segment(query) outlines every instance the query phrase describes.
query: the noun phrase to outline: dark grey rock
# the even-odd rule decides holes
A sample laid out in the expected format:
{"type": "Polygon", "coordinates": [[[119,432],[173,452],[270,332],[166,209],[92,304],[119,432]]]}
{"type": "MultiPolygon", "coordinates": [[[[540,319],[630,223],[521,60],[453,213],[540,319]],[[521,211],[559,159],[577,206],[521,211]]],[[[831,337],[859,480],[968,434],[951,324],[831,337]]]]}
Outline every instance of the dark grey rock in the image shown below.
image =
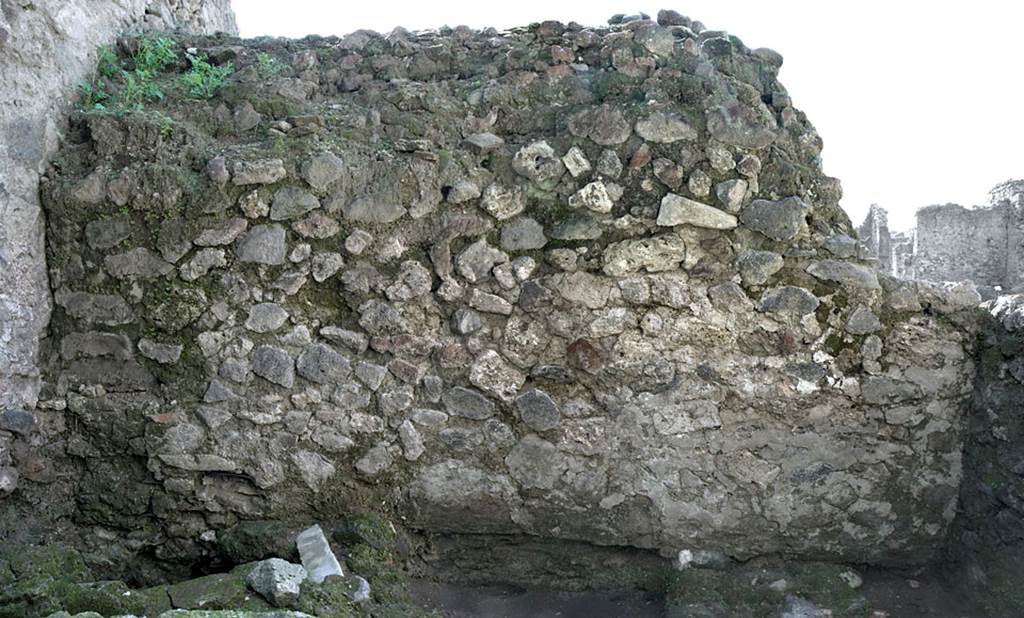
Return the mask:
{"type": "Polygon", "coordinates": [[[407,213],[407,209],[398,202],[394,200],[382,198],[375,195],[366,195],[354,199],[343,206],[342,211],[345,219],[355,222],[380,223],[390,223],[398,220],[407,213]]]}
{"type": "Polygon", "coordinates": [[[515,400],[516,407],[523,422],[536,431],[541,432],[556,428],[561,423],[561,415],[557,405],[550,396],[538,389],[531,389],[518,396],[515,400]]]}
{"type": "Polygon", "coordinates": [[[344,171],[344,161],[333,153],[327,152],[322,152],[309,159],[302,165],[301,172],[302,176],[311,187],[320,192],[326,191],[331,185],[341,178],[344,171]]]}
{"type": "Polygon", "coordinates": [[[121,254],[105,256],[104,263],[106,270],[114,277],[120,279],[150,279],[165,276],[174,271],[174,267],[156,254],[145,248],[140,247],[121,254]]]}
{"type": "Polygon", "coordinates": [[[37,423],[36,417],[30,412],[20,409],[7,409],[0,413],[0,430],[6,431],[25,436],[30,434],[36,429],[37,423]]]}
{"type": "Polygon", "coordinates": [[[846,323],[845,330],[850,333],[856,335],[863,335],[875,332],[882,328],[881,322],[877,315],[868,308],[862,305],[858,305],[851,313],[846,323]]]}
{"type": "Polygon", "coordinates": [[[246,328],[258,333],[263,333],[272,332],[282,327],[288,319],[289,315],[287,311],[277,303],[260,303],[250,307],[249,314],[245,324],[246,328]]]}
{"type": "Polygon", "coordinates": [[[193,241],[196,246],[204,247],[219,246],[227,245],[235,241],[240,235],[246,231],[248,224],[247,220],[243,218],[234,217],[228,219],[216,228],[205,230],[193,241]]]}
{"type": "Polygon", "coordinates": [[[749,285],[762,285],[774,274],[780,270],[784,264],[784,259],[780,254],[768,251],[746,250],[737,257],[736,266],[744,284],[749,285]]]}
{"type": "Polygon", "coordinates": [[[254,226],[239,242],[237,248],[237,259],[242,262],[251,262],[270,265],[280,265],[285,263],[287,251],[286,238],[286,230],[278,224],[254,226]]]}
{"type": "Polygon", "coordinates": [[[274,195],[270,210],[270,218],[275,221],[294,219],[320,207],[320,201],[312,193],[297,187],[287,186],[278,190],[274,195]]]}
{"type": "Polygon", "coordinates": [[[844,285],[864,289],[879,289],[879,283],[876,271],[868,267],[849,262],[833,260],[814,261],[806,268],[806,272],[819,279],[837,282],[844,285]]]}
{"type": "Polygon", "coordinates": [[[809,291],[803,288],[794,286],[783,286],[765,291],[761,299],[760,310],[764,312],[785,314],[799,317],[814,312],[819,304],[819,300],[809,291]]]}
{"type": "Polygon", "coordinates": [[[86,224],[85,231],[86,242],[93,250],[105,250],[115,247],[131,235],[131,220],[126,216],[117,216],[94,220],[86,224]]]}
{"type": "Polygon", "coordinates": [[[806,218],[811,210],[799,197],[788,197],[779,201],[755,200],[742,211],[740,219],[745,226],[770,238],[779,241],[788,241],[797,237],[806,227],[806,218]]]}
{"type": "Polygon", "coordinates": [[[55,296],[56,303],[64,308],[68,315],[86,323],[97,323],[112,326],[118,326],[132,322],[134,318],[133,310],[120,296],[108,295],[96,295],[83,292],[58,292],[55,296]]]}
{"type": "MultiPolygon", "coordinates": [[[[637,134],[645,140],[657,143],[671,143],[683,140],[695,140],[698,136],[697,131],[685,121],[677,116],[662,112],[655,112],[637,121],[635,128],[637,134]]],[[[668,38],[669,53],[671,53],[672,40],[669,33],[668,38]]]]}
{"type": "Polygon", "coordinates": [[[273,383],[290,389],[294,385],[295,369],[295,363],[291,356],[284,350],[275,346],[265,344],[255,347],[252,356],[252,369],[255,374],[273,383]]]}
{"type": "Polygon", "coordinates": [[[338,353],[328,345],[317,343],[306,347],[297,359],[297,367],[299,375],[311,381],[321,384],[341,384],[352,372],[349,360],[344,356],[338,353]]]}
{"type": "Polygon", "coordinates": [[[138,348],[141,354],[148,359],[153,360],[161,364],[172,364],[178,362],[184,347],[179,344],[166,344],[157,342],[146,338],[141,338],[138,343],[138,348]]]}
{"type": "Polygon", "coordinates": [[[508,251],[519,251],[539,249],[544,247],[547,243],[543,226],[534,219],[529,217],[521,217],[506,224],[502,227],[500,240],[502,248],[508,251]]]}
{"type": "Polygon", "coordinates": [[[458,386],[450,389],[442,396],[442,402],[449,414],[475,420],[483,420],[492,416],[495,412],[495,404],[478,391],[474,389],[458,386]]]}
{"type": "Polygon", "coordinates": [[[603,105],[598,107],[583,110],[570,117],[568,127],[571,134],[577,137],[589,138],[594,142],[601,145],[611,146],[623,143],[630,137],[632,130],[619,109],[608,105],[603,105]]]}
{"type": "Polygon", "coordinates": [[[469,308],[461,307],[452,314],[451,322],[453,330],[457,333],[463,335],[471,334],[479,330],[482,325],[481,317],[477,312],[469,308]]]}

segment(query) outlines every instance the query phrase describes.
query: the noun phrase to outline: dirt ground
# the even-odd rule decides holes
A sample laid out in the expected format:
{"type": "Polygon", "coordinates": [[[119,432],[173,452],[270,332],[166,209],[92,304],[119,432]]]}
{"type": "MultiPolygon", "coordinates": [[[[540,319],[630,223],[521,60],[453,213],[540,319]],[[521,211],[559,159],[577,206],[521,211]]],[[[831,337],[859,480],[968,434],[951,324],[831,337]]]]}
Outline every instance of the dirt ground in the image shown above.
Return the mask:
{"type": "MultiPolygon", "coordinates": [[[[446,618],[622,618],[659,618],[665,616],[662,599],[637,592],[621,593],[596,591],[570,592],[536,589],[524,589],[502,586],[472,587],[418,580],[412,583],[412,594],[422,606],[437,610],[446,618]]],[[[863,592],[878,618],[985,618],[967,612],[956,597],[941,580],[924,572],[883,570],[871,570],[864,572],[863,592]]]]}

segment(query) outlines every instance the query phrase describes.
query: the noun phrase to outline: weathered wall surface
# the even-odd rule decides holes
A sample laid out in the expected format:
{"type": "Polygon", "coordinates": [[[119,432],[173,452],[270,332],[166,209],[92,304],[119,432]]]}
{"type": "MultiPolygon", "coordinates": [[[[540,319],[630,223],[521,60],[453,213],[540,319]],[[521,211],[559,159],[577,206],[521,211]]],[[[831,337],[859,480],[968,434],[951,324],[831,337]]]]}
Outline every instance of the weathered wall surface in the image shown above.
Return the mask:
{"type": "Polygon", "coordinates": [[[961,490],[961,507],[950,540],[950,562],[960,569],[955,578],[964,596],[976,605],[979,615],[1003,616],[1016,614],[1024,604],[1024,487],[1024,417],[1021,413],[1024,400],[1024,295],[1002,297],[984,304],[990,314],[979,341],[977,375],[965,439],[964,478],[961,490]]]}
{"type": "Polygon", "coordinates": [[[781,57],[682,21],[662,26],[644,20],[596,30],[548,23],[510,32],[356,33],[345,38],[283,43],[200,38],[181,41],[237,68],[225,90],[208,102],[170,98],[144,113],[83,113],[44,187],[55,307],[34,469],[24,494],[73,492],[80,521],[118,530],[142,530],[164,559],[196,559],[213,546],[217,531],[241,519],[326,517],[359,504],[394,510],[411,526],[433,533],[519,534],[662,550],[705,549],[742,558],[771,553],[885,563],[924,561],[941,544],[956,507],[964,399],[970,393],[973,289],[897,282],[857,261],[837,182],[820,174],[820,139],[775,78],[781,57]]]}
{"type": "Polygon", "coordinates": [[[914,273],[916,278],[931,281],[947,281],[970,280],[981,286],[994,286],[1003,284],[1007,275],[1007,248],[1008,212],[1002,207],[969,209],[953,204],[924,207],[917,212],[916,245],[914,261],[914,273]]]}
{"type": "Polygon", "coordinates": [[[892,237],[888,225],[887,211],[876,205],[872,205],[862,224],[857,228],[858,236],[862,244],[862,254],[871,259],[876,260],[876,267],[882,272],[894,274],[894,253],[892,243],[892,237]]]}
{"type": "Polygon", "coordinates": [[[65,114],[76,85],[94,70],[96,48],[126,29],[167,29],[179,27],[206,32],[238,32],[228,0],[93,0],[86,3],[64,0],[3,0],[0,4],[0,220],[4,221],[0,233],[0,409],[34,406],[39,388],[39,374],[36,364],[38,342],[49,318],[51,301],[46,278],[42,217],[37,195],[40,171],[57,147],[65,114]]]}

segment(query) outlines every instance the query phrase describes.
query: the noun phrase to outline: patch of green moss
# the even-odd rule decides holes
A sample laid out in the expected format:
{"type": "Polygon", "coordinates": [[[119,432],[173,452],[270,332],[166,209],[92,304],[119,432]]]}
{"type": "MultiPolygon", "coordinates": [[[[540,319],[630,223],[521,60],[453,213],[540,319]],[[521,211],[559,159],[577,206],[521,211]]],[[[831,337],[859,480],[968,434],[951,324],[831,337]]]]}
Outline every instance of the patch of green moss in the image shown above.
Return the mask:
{"type": "Polygon", "coordinates": [[[331,577],[319,585],[308,581],[303,583],[299,600],[295,605],[295,609],[321,618],[348,618],[362,615],[349,596],[355,586],[354,579],[331,577]]]}

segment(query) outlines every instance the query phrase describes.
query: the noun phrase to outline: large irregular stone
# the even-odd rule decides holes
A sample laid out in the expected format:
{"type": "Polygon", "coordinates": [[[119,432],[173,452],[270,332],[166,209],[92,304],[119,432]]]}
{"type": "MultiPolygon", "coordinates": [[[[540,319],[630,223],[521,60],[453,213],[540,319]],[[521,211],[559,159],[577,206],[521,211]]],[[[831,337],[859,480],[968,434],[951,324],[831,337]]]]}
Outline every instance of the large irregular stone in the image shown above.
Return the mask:
{"type": "Polygon", "coordinates": [[[662,112],[655,112],[637,121],[635,129],[637,134],[645,140],[658,143],[671,143],[682,140],[695,140],[698,136],[697,131],[687,123],[676,116],[662,112]]]}
{"type": "Polygon", "coordinates": [[[442,395],[442,401],[447,412],[451,415],[477,420],[483,420],[492,416],[495,412],[495,404],[489,400],[481,393],[473,389],[458,386],[450,389],[442,395]]]}
{"type": "Polygon", "coordinates": [[[167,275],[174,271],[174,266],[146,248],[137,248],[122,254],[109,255],[105,258],[104,263],[107,270],[113,277],[120,279],[150,279],[167,275]]]}
{"type": "Polygon", "coordinates": [[[332,184],[340,179],[344,170],[344,161],[331,152],[321,152],[304,162],[301,169],[302,178],[314,189],[321,192],[326,191],[332,184]]]}
{"type": "Polygon", "coordinates": [[[621,111],[609,105],[603,105],[578,112],[569,119],[568,127],[573,136],[589,138],[594,142],[601,145],[613,146],[625,142],[630,136],[632,131],[621,111]]]}
{"type": "Polygon", "coordinates": [[[131,236],[131,220],[126,216],[116,216],[92,221],[86,225],[85,236],[87,244],[92,248],[98,250],[106,250],[114,247],[131,236]]]}
{"type": "Polygon", "coordinates": [[[220,226],[210,229],[204,231],[193,241],[196,246],[205,247],[221,246],[230,244],[236,240],[240,235],[246,231],[248,224],[245,218],[233,217],[223,222],[220,226]]]}
{"type": "Polygon", "coordinates": [[[561,416],[558,406],[549,395],[538,389],[531,389],[518,396],[515,400],[516,407],[523,422],[535,431],[542,432],[556,428],[560,424],[561,416]]]}
{"type": "Polygon", "coordinates": [[[790,241],[807,229],[806,218],[811,209],[801,200],[797,197],[789,197],[778,201],[755,200],[742,211],[740,219],[745,226],[770,238],[777,241],[790,241]]]}
{"type": "Polygon", "coordinates": [[[768,251],[748,250],[740,254],[736,260],[736,266],[744,284],[749,285],[761,285],[767,282],[768,278],[780,270],[784,264],[783,258],[780,254],[768,251]]]}
{"type": "Polygon", "coordinates": [[[765,291],[761,298],[760,311],[789,315],[799,317],[814,312],[821,302],[809,291],[803,288],[794,286],[783,286],[765,291]]]}
{"type": "Polygon", "coordinates": [[[541,187],[550,188],[556,185],[558,181],[565,172],[565,168],[560,159],[546,141],[537,141],[521,148],[516,154],[512,162],[512,167],[515,172],[529,179],[541,187]]]}
{"type": "Polygon", "coordinates": [[[489,132],[472,134],[466,138],[463,143],[468,149],[476,154],[483,155],[499,149],[505,143],[503,139],[489,132]]]}
{"type": "Polygon", "coordinates": [[[306,379],[319,384],[342,384],[351,373],[351,366],[349,360],[326,344],[317,343],[306,347],[297,359],[296,364],[299,375],[306,379]]]}
{"type": "Polygon", "coordinates": [[[520,214],[526,208],[526,198],[521,188],[517,186],[508,187],[497,183],[493,183],[484,189],[481,201],[481,207],[497,220],[505,220],[520,214]]]}
{"type": "Polygon", "coordinates": [[[407,209],[396,201],[372,195],[357,197],[346,204],[341,208],[345,219],[353,222],[376,223],[391,223],[401,218],[407,213],[407,209]]]}
{"type": "Polygon", "coordinates": [[[256,565],[246,578],[246,582],[250,588],[258,593],[277,607],[286,607],[298,600],[301,590],[301,583],[307,579],[307,572],[302,566],[293,564],[279,558],[271,558],[260,562],[256,565]]]}
{"type": "Polygon", "coordinates": [[[502,248],[508,251],[525,251],[543,248],[547,243],[543,226],[534,219],[529,217],[521,217],[502,226],[500,240],[502,248]]]}
{"type": "Polygon", "coordinates": [[[676,269],[686,257],[686,244],[682,238],[672,235],[664,235],[643,239],[622,241],[609,245],[605,250],[602,257],[603,272],[610,276],[619,277],[642,270],[653,273],[676,269]]]}
{"type": "Polygon", "coordinates": [[[285,309],[276,303],[260,303],[250,307],[249,314],[245,324],[246,328],[258,333],[263,333],[272,332],[282,327],[288,319],[289,315],[285,309]]]}
{"type": "Polygon", "coordinates": [[[96,323],[111,326],[117,326],[129,323],[134,320],[134,313],[132,309],[120,296],[108,295],[97,295],[84,292],[74,292],[60,291],[55,296],[55,301],[72,317],[87,323],[96,323]]]}
{"type": "Polygon", "coordinates": [[[610,212],[614,206],[614,202],[611,197],[605,184],[601,181],[594,181],[586,185],[580,189],[569,198],[569,205],[574,208],[585,208],[591,211],[602,214],[610,212]]]}
{"type": "Polygon", "coordinates": [[[284,178],[287,174],[282,159],[267,159],[263,160],[241,161],[235,161],[232,170],[232,182],[237,185],[272,184],[284,178]]]}
{"type": "Polygon", "coordinates": [[[470,283],[477,283],[489,277],[495,265],[508,262],[508,255],[501,251],[490,246],[486,239],[482,238],[470,245],[460,253],[456,260],[456,268],[458,273],[470,283]]]}
{"type": "Polygon", "coordinates": [[[290,186],[279,189],[274,195],[270,210],[270,218],[276,221],[293,219],[320,207],[320,202],[313,194],[300,188],[290,186]]]}
{"type": "Polygon", "coordinates": [[[287,250],[285,229],[281,226],[276,224],[254,226],[237,244],[237,259],[242,262],[251,262],[270,265],[280,265],[285,263],[287,250]]]}
{"type": "Polygon", "coordinates": [[[777,135],[766,119],[747,106],[736,102],[726,105],[722,105],[708,110],[706,117],[708,130],[715,139],[727,144],[753,149],[760,149],[768,146],[776,140],[777,135]]]}
{"type": "Polygon", "coordinates": [[[290,388],[294,385],[295,363],[287,351],[275,346],[265,344],[256,347],[253,351],[252,358],[252,369],[255,374],[273,383],[286,388],[290,388]]]}
{"type": "Polygon", "coordinates": [[[877,274],[873,269],[855,263],[833,260],[820,260],[812,263],[806,268],[806,272],[819,279],[835,282],[857,288],[868,289],[879,289],[879,284],[877,274]]]}
{"type": "Polygon", "coordinates": [[[708,205],[672,193],[668,193],[662,200],[657,220],[658,226],[673,226],[685,224],[703,228],[727,230],[737,227],[738,222],[735,216],[708,205]]]}
{"type": "Polygon", "coordinates": [[[516,368],[493,350],[487,350],[478,356],[470,367],[469,379],[471,383],[485,392],[489,393],[506,402],[511,402],[527,378],[516,368]]]}

